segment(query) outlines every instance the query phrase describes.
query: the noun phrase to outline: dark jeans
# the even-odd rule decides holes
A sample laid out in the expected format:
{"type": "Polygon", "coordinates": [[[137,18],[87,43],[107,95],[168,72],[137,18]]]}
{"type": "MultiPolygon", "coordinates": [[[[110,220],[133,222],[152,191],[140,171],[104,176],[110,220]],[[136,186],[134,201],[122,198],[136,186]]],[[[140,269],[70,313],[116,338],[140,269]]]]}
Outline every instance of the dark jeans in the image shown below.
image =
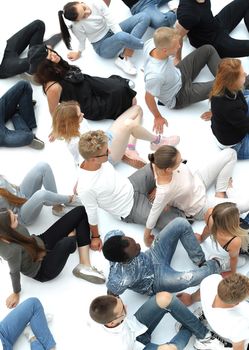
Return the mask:
{"type": "Polygon", "coordinates": [[[32,95],[33,91],[31,86],[29,82],[23,81],[19,81],[3,95],[0,99],[0,146],[15,147],[27,145],[31,143],[35,135],[32,133],[32,129],[37,127],[32,102],[32,95]],[[10,120],[12,122],[15,130],[9,130],[5,125],[5,123],[10,120]]]}
{"type": "Polygon", "coordinates": [[[235,39],[229,36],[229,34],[240,22],[243,18],[248,31],[249,31],[249,0],[234,0],[226,6],[215,16],[220,23],[223,30],[216,38],[216,40],[212,44],[216,49],[219,54],[221,58],[228,57],[240,57],[249,56],[249,40],[241,40],[235,39]]]}
{"type": "Polygon", "coordinates": [[[29,68],[29,64],[27,58],[19,58],[20,54],[29,46],[30,47],[38,44],[42,44],[45,30],[45,24],[40,20],[35,20],[16,33],[10,38],[8,39],[3,59],[0,65],[0,78],[7,78],[19,74],[26,72],[29,68]]]}
{"type": "Polygon", "coordinates": [[[43,241],[47,250],[47,253],[42,262],[41,267],[38,273],[35,277],[35,279],[41,282],[49,281],[59,275],[66,263],[70,254],[72,254],[76,249],[76,242],[78,247],[85,246],[90,244],[90,230],[87,215],[84,206],[80,206],[73,209],[62,217],[47,230],[39,236],[43,241]],[[76,232],[76,236],[68,236],[74,229],[76,232]]]}
{"type": "Polygon", "coordinates": [[[183,108],[191,104],[207,99],[211,90],[214,81],[202,82],[193,82],[196,78],[202,69],[207,65],[210,71],[213,75],[215,77],[220,59],[220,58],[216,50],[210,45],[204,45],[199,48],[195,50],[184,58],[177,66],[180,69],[182,77],[182,86],[180,90],[176,96],[176,104],[174,108],[177,109],[183,108]]]}

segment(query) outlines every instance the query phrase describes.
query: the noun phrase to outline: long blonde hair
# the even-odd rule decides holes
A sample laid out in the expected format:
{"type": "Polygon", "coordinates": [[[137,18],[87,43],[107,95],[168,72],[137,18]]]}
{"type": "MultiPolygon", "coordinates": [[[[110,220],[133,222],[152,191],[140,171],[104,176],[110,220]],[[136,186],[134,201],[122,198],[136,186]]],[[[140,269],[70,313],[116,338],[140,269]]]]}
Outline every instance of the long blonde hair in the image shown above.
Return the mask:
{"type": "Polygon", "coordinates": [[[213,208],[212,214],[213,224],[211,228],[211,233],[215,241],[217,242],[217,231],[221,230],[228,233],[232,236],[240,237],[242,242],[242,249],[246,251],[248,250],[248,246],[249,242],[247,230],[240,228],[240,218],[239,211],[235,203],[228,202],[224,202],[226,203],[221,203],[217,205],[213,208]]]}
{"type": "Polygon", "coordinates": [[[80,136],[80,125],[79,116],[77,111],[80,106],[77,101],[68,101],[58,104],[53,114],[52,127],[52,133],[55,138],[59,138],[63,137],[68,142],[74,137],[80,136]]]}

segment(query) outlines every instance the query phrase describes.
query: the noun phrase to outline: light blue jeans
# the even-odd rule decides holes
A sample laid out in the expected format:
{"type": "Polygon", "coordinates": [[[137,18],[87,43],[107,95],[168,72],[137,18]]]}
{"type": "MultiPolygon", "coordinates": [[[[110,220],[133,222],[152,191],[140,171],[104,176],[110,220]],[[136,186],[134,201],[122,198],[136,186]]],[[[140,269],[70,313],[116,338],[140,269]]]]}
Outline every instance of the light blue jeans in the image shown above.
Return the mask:
{"type": "Polygon", "coordinates": [[[155,29],[156,29],[163,26],[170,27],[171,27],[175,24],[176,20],[176,14],[171,11],[167,12],[161,12],[158,7],[167,3],[168,1],[169,0],[164,0],[160,1],[156,0],[139,0],[136,4],[131,7],[131,13],[134,15],[140,13],[144,13],[149,16],[150,20],[150,26],[155,29]]]}
{"type": "Polygon", "coordinates": [[[181,350],[185,348],[190,338],[193,334],[198,338],[204,338],[208,331],[208,330],[179,299],[174,295],[169,305],[165,309],[158,306],[156,300],[156,296],[153,296],[141,306],[135,314],[135,316],[140,322],[148,327],[148,330],[143,334],[137,337],[137,340],[145,345],[144,349],[149,350],[157,350],[159,346],[151,342],[151,335],[165,314],[169,312],[176,320],[182,324],[182,326],[179,331],[167,344],[174,344],[178,350],[181,350]]]}
{"type": "MultiPolygon", "coordinates": [[[[249,159],[249,133],[247,133],[245,137],[238,143],[232,147],[237,152],[237,156],[239,160],[249,159]]],[[[244,96],[246,100],[248,107],[248,111],[247,115],[249,118],[249,90],[245,90],[244,92],[244,96]]]]}
{"type": "Polygon", "coordinates": [[[153,288],[155,293],[160,291],[177,292],[193,286],[199,285],[202,280],[209,275],[216,273],[220,273],[221,269],[217,260],[205,260],[205,256],[200,245],[195,236],[192,228],[186,219],[181,218],[177,218],[172,221],[156,236],[151,249],[151,257],[152,257],[155,274],[153,288]],[[196,269],[185,271],[175,271],[170,265],[173,256],[179,240],[181,242],[189,257],[194,264],[198,266],[196,269]]]}
{"type": "Polygon", "coordinates": [[[55,341],[48,327],[42,304],[37,298],[29,298],[20,304],[5,317],[0,323],[0,338],[2,341],[4,350],[12,350],[15,342],[20,335],[23,331],[28,323],[30,322],[30,326],[36,338],[36,340],[30,343],[31,350],[49,350],[55,347],[55,341]]]}
{"type": "Polygon", "coordinates": [[[149,16],[143,13],[141,13],[124,20],[120,24],[122,31],[114,34],[110,31],[100,40],[96,43],[92,43],[94,49],[99,56],[106,58],[112,58],[118,55],[125,48],[129,48],[134,50],[139,49],[143,49],[144,42],[141,39],[143,35],[147,29],[150,23],[149,16]]]}
{"type": "Polygon", "coordinates": [[[68,195],[62,195],[57,193],[57,189],[55,181],[54,175],[51,168],[48,163],[43,162],[39,162],[35,167],[31,169],[25,177],[20,185],[20,195],[28,199],[20,208],[18,215],[19,215],[19,219],[22,224],[27,225],[31,224],[40,213],[42,209],[43,205],[52,206],[58,204],[68,204],[70,199],[68,195]],[[44,189],[41,189],[43,185],[44,189]]]}

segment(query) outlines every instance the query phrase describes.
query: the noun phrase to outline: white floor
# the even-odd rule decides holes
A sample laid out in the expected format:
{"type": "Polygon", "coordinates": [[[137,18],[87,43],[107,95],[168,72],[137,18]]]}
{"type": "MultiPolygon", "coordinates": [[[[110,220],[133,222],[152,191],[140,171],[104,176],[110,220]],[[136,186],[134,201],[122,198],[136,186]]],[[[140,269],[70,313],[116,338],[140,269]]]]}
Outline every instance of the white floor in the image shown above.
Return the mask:
{"type": "MultiPolygon", "coordinates": [[[[78,261],[76,252],[70,258],[64,270],[55,280],[42,284],[29,278],[22,276],[22,286],[21,301],[33,295],[39,297],[46,310],[54,314],[54,319],[51,325],[51,329],[57,342],[57,349],[64,350],[94,349],[90,342],[86,343],[85,338],[87,330],[85,325],[88,315],[89,304],[94,297],[106,293],[105,285],[98,286],[76,278],[72,275],[71,271],[78,261]]],[[[30,168],[40,160],[47,161],[53,168],[60,193],[71,194],[75,178],[73,162],[62,141],[48,143],[48,135],[50,131],[51,119],[48,111],[47,102],[40,86],[33,86],[34,97],[38,102],[35,110],[38,123],[37,136],[46,142],[46,148],[41,151],[36,151],[26,147],[13,149],[1,148],[0,153],[0,159],[1,173],[14,183],[18,184],[30,168]]],[[[167,119],[170,127],[164,132],[168,135],[175,133],[181,136],[179,148],[193,170],[206,163],[209,158],[219,151],[212,136],[209,122],[205,122],[200,119],[200,114],[208,109],[208,102],[206,101],[180,111],[168,110],[164,107],[160,107],[162,113],[167,119]]],[[[43,19],[47,26],[45,39],[59,30],[57,15],[57,11],[61,9],[66,2],[60,0],[47,2],[26,0],[18,1],[2,2],[0,18],[1,33],[8,33],[9,36],[34,19],[43,19]]],[[[112,74],[124,75],[114,64],[114,60],[108,60],[102,59],[96,55],[89,44],[86,51],[77,63],[85,73],[107,77],[112,74]]],[[[102,235],[114,228],[121,228],[126,234],[135,238],[145,250],[143,242],[143,227],[137,225],[125,224],[114,219],[102,211],[100,229],[102,235]]],[[[11,286],[7,264],[3,261],[0,265],[1,280],[0,297],[0,319],[9,312],[5,305],[5,299],[11,292],[11,286]]],[[[135,79],[138,103],[144,108],[143,125],[151,130],[153,123],[153,119],[144,103],[144,93],[143,74],[140,68],[135,79]]],[[[44,208],[34,225],[29,227],[31,233],[36,234],[41,233],[57,219],[51,213],[51,208],[44,208]]],[[[154,341],[160,343],[170,340],[174,333],[174,321],[171,316],[167,316],[155,333],[154,341]]],[[[235,187],[246,193],[248,176],[248,161],[239,161],[235,171],[234,178],[235,187]]],[[[134,312],[147,298],[127,290],[123,297],[130,313],[134,312]]],[[[178,246],[172,265],[176,268],[182,270],[188,269],[193,267],[182,247],[178,246]]],[[[129,15],[129,11],[120,0],[112,0],[111,8],[117,15],[118,20],[122,20],[129,15]]],[[[108,276],[108,264],[101,253],[95,252],[90,254],[93,264],[102,269],[108,276]]],[[[10,79],[0,80],[0,96],[20,78],[15,77],[10,79]]],[[[242,22],[232,35],[238,38],[248,38],[248,34],[242,22]]],[[[145,159],[150,147],[144,142],[138,141],[138,149],[145,159]]],[[[229,0],[217,1],[212,0],[214,14],[218,12],[229,0]]],[[[121,163],[116,169],[127,176],[135,170],[121,163]]],[[[15,349],[24,350],[29,348],[23,335],[16,344],[15,349]]],[[[105,129],[110,125],[109,120],[97,123],[90,123],[93,128],[101,128],[105,129]]],[[[142,68],[142,52],[137,52],[134,57],[137,67],[142,68]]],[[[56,49],[65,59],[67,50],[61,42],[56,49]]],[[[203,70],[200,79],[207,80],[212,78],[208,70],[203,70]]],[[[184,43],[184,56],[193,49],[187,40],[184,43]]],[[[202,232],[203,222],[193,224],[195,232],[202,232]]],[[[249,59],[244,57],[243,62],[246,69],[249,73],[249,59]]],[[[212,249],[209,242],[205,242],[204,249],[212,249]]],[[[147,30],[146,39],[152,36],[152,30],[147,30]]],[[[249,266],[248,262],[241,272],[246,272],[249,266]]],[[[193,340],[189,342],[188,349],[192,349],[193,340]]],[[[108,344],[103,344],[103,349],[108,349],[108,344]]]]}

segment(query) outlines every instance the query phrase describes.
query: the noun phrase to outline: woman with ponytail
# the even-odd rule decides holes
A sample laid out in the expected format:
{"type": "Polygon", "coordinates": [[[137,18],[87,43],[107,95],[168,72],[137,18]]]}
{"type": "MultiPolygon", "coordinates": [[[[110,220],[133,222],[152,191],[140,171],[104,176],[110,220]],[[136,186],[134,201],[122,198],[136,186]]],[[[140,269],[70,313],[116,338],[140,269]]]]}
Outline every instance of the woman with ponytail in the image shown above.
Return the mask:
{"type": "Polygon", "coordinates": [[[17,217],[11,210],[4,208],[0,209],[0,256],[8,262],[13,289],[13,293],[7,298],[6,303],[7,307],[12,308],[18,304],[21,290],[20,277],[20,273],[37,280],[41,282],[45,282],[53,279],[60,274],[64,267],[70,254],[74,252],[78,245],[80,263],[73,269],[73,274],[76,276],[94,283],[104,283],[105,279],[102,273],[95,268],[91,266],[89,256],[89,245],[95,250],[101,249],[102,244],[99,237],[94,237],[90,238],[90,233],[87,215],[83,206],[78,206],[66,214],[40,235],[30,235],[29,231],[23,226],[19,224],[17,217]]]}
{"type": "Polygon", "coordinates": [[[234,167],[237,161],[236,152],[232,149],[225,149],[218,153],[200,169],[193,174],[189,169],[182,157],[180,152],[174,146],[161,146],[154,154],[149,156],[154,171],[156,182],[156,195],[149,215],[146,223],[145,236],[145,241],[150,245],[153,238],[151,233],[161,213],[169,207],[173,206],[183,211],[186,217],[190,220],[203,220],[204,216],[208,209],[219,203],[231,201],[237,204],[239,211],[242,213],[249,211],[249,204],[248,195],[244,197],[234,195],[231,181],[234,167]],[[215,184],[215,198],[208,198],[207,191],[214,182],[215,184]]]}
{"type": "Polygon", "coordinates": [[[137,71],[135,67],[128,58],[133,55],[133,51],[139,49],[143,49],[143,42],[141,39],[150,24],[150,19],[148,15],[144,13],[140,13],[130,17],[118,24],[115,17],[111,12],[103,0],[88,0],[88,4],[81,2],[74,1],[68,3],[64,6],[63,11],[59,11],[58,13],[62,36],[64,42],[68,49],[71,49],[71,38],[67,27],[64,21],[64,18],[72,22],[71,29],[73,33],[77,38],[79,42],[79,46],[78,51],[71,51],[68,56],[72,61],[78,59],[85,48],[85,43],[86,37],[91,43],[96,53],[103,58],[111,58],[116,57],[115,64],[126,73],[132,75],[136,75],[137,71]]]}
{"type": "Polygon", "coordinates": [[[38,217],[44,205],[48,206],[52,206],[52,213],[56,216],[63,216],[65,213],[65,208],[64,204],[67,206],[76,206],[78,203],[74,195],[62,195],[57,193],[57,188],[53,172],[48,163],[40,162],[28,172],[19,186],[13,184],[6,180],[4,176],[0,175],[0,208],[4,207],[12,210],[16,214],[18,214],[18,219],[22,224],[29,225],[38,217]]]}

